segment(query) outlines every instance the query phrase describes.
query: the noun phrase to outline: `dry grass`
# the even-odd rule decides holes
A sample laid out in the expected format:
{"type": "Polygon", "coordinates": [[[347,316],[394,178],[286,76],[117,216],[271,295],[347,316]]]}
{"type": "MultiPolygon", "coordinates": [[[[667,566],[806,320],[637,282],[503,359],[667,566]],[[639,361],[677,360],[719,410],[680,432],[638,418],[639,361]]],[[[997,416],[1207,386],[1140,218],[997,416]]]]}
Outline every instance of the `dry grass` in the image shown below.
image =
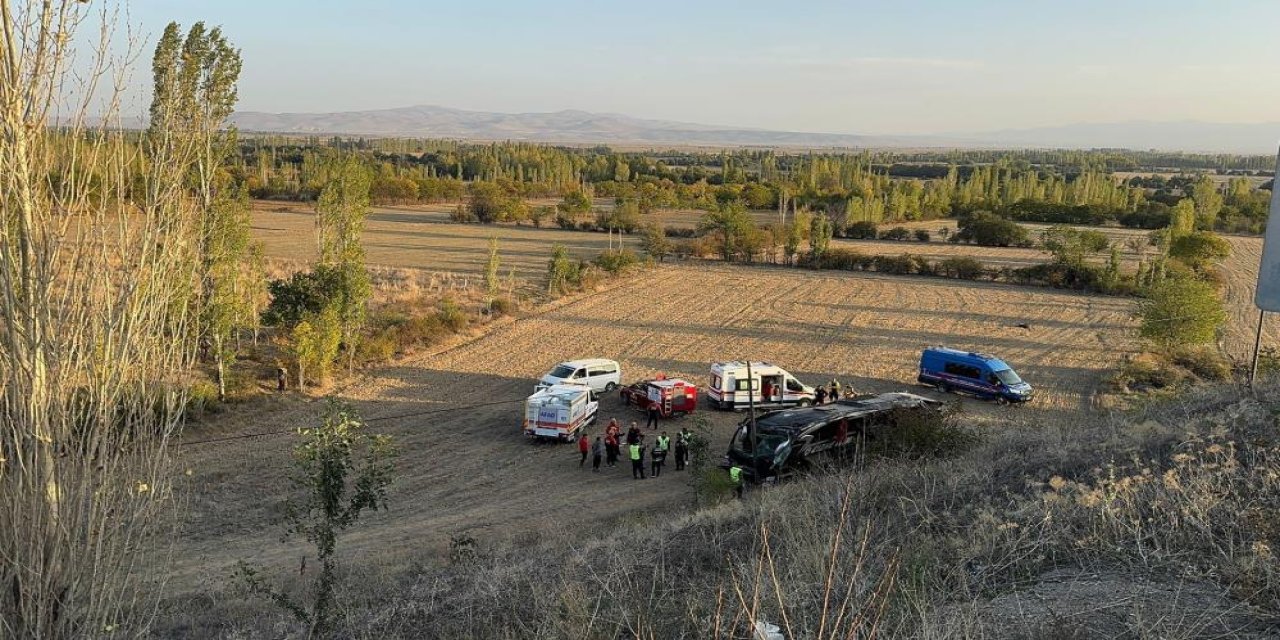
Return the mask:
{"type": "MultiPolygon", "coordinates": [[[[424,628],[441,637],[533,638],[743,638],[757,620],[777,624],[789,638],[868,637],[969,638],[1267,638],[1280,620],[1280,565],[1273,551],[1280,538],[1280,445],[1272,430],[1280,405],[1257,400],[1235,387],[1213,387],[1125,416],[1100,417],[1083,424],[1044,424],[1028,414],[991,434],[977,447],[954,457],[921,461],[868,460],[856,470],[809,478],[686,515],[636,520],[596,536],[564,521],[549,535],[505,541],[488,536],[446,564],[427,553],[396,570],[364,564],[348,575],[346,635],[352,637],[416,638],[424,628]]],[[[230,593],[218,591],[178,604],[171,632],[232,637],[290,634],[284,619],[260,606],[247,606],[230,593]]]]}

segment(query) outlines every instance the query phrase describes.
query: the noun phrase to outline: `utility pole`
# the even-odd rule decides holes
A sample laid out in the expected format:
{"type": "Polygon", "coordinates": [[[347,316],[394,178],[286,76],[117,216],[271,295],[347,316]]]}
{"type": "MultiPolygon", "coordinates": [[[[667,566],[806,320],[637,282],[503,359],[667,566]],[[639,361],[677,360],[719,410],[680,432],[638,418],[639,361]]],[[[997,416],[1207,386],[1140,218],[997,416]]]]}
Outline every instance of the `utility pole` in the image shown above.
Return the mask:
{"type": "Polygon", "coordinates": [[[1261,309],[1260,310],[1256,335],[1251,368],[1248,381],[1249,386],[1252,390],[1256,379],[1259,363],[1260,347],[1266,311],[1261,309]]]}

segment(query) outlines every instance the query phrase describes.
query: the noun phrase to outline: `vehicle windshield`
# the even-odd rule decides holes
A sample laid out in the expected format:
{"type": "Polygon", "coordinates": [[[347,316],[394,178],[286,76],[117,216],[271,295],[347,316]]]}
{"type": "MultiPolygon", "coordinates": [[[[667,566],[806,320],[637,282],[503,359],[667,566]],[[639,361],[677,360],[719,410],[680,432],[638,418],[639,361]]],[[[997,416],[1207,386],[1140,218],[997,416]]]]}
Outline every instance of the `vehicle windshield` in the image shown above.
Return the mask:
{"type": "Polygon", "coordinates": [[[1006,385],[1013,385],[1022,383],[1021,378],[1011,369],[997,370],[994,373],[1001,382],[1006,385]]]}
{"type": "MultiPolygon", "coordinates": [[[[779,448],[788,442],[789,438],[784,435],[757,433],[756,440],[755,457],[773,458],[777,453],[779,448]]],[[[733,442],[733,448],[745,454],[750,454],[750,441],[747,428],[741,428],[735,435],[733,442]]]]}
{"type": "Polygon", "coordinates": [[[576,368],[561,364],[556,366],[550,373],[549,376],[554,378],[565,379],[571,377],[576,370],[576,368]]]}

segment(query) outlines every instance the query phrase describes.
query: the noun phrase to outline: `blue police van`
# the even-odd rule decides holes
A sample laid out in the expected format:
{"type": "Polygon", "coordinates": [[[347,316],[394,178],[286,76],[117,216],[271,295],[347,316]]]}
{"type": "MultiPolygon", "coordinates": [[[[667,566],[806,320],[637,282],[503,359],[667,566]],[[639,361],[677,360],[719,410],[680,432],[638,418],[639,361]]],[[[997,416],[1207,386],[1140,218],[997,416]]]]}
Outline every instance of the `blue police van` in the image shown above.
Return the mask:
{"type": "Polygon", "coordinates": [[[1033,395],[1032,387],[1020,378],[1009,365],[997,358],[984,354],[957,350],[944,347],[929,347],[922,352],[918,379],[920,383],[934,386],[943,393],[958,392],[971,394],[981,398],[1016,403],[1029,401],[1033,395]]]}

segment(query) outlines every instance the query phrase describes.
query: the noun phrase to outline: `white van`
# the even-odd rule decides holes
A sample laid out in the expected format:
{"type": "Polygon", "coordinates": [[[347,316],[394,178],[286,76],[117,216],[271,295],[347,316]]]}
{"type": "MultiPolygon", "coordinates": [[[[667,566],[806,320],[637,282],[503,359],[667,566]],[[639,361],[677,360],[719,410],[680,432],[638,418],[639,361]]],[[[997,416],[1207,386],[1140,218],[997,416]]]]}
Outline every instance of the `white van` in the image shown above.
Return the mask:
{"type": "Polygon", "coordinates": [[[786,370],[766,362],[750,362],[750,378],[748,378],[748,363],[736,361],[712,364],[707,396],[713,404],[723,409],[744,409],[751,403],[761,407],[796,406],[806,406],[812,404],[815,398],[815,389],[800,382],[786,370]]]}
{"type": "Polygon", "coordinates": [[[542,377],[535,387],[535,391],[559,384],[574,384],[587,385],[597,393],[614,391],[621,385],[621,369],[616,361],[605,359],[583,359],[563,362],[555,366],[552,370],[542,377]]]}

